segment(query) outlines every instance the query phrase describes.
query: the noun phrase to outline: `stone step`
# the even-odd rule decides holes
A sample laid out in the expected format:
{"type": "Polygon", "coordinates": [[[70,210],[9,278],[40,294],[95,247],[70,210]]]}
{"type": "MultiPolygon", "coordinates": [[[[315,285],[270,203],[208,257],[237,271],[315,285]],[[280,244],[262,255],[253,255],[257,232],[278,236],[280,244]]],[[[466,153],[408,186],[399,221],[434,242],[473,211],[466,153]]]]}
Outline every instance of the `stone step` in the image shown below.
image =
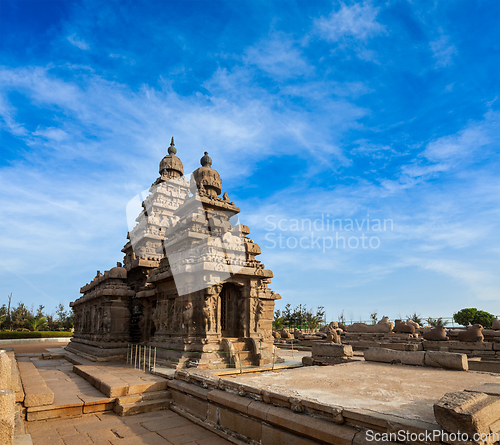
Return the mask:
{"type": "Polygon", "coordinates": [[[252,359],[252,355],[251,351],[237,351],[235,354],[235,356],[241,360],[243,362],[249,360],[251,361],[252,359]]]}
{"type": "Polygon", "coordinates": [[[167,379],[149,374],[137,369],[132,368],[125,373],[113,373],[113,368],[109,368],[109,373],[105,366],[75,366],[72,371],[85,379],[100,391],[108,397],[114,398],[119,397],[147,392],[153,392],[167,389],[167,379]]]}
{"type": "Polygon", "coordinates": [[[114,411],[117,414],[121,416],[125,416],[143,413],[145,413],[169,409],[172,402],[172,398],[163,398],[159,399],[139,401],[134,403],[119,404],[115,404],[114,411]]]}
{"type": "Polygon", "coordinates": [[[25,395],[24,400],[24,405],[27,407],[35,407],[47,405],[52,405],[54,398],[54,393],[46,384],[44,379],[40,375],[37,369],[33,363],[30,361],[28,362],[18,362],[18,366],[25,395]]]}
{"type": "Polygon", "coordinates": [[[120,397],[116,399],[116,403],[120,405],[132,404],[137,402],[144,401],[149,401],[169,398],[171,395],[170,391],[166,390],[162,391],[158,391],[140,394],[120,397]]]}
{"type": "Polygon", "coordinates": [[[246,343],[243,341],[233,341],[232,344],[234,348],[235,351],[242,351],[246,349],[246,343]]]}

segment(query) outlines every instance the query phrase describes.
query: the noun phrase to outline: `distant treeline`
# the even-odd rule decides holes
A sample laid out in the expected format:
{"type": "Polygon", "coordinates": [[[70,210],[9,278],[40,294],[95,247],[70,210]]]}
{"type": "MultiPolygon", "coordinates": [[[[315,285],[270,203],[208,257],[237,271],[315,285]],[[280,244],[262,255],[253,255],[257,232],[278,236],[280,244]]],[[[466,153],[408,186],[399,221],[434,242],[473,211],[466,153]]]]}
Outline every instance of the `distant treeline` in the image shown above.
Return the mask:
{"type": "Polygon", "coordinates": [[[0,308],[0,331],[70,331],[73,327],[73,310],[66,310],[62,303],[58,305],[55,314],[49,314],[44,312],[45,306],[39,305],[35,311],[33,307],[29,309],[25,304],[21,302],[16,306],[11,306],[12,293],[8,297],[8,304],[3,304],[0,308]]]}

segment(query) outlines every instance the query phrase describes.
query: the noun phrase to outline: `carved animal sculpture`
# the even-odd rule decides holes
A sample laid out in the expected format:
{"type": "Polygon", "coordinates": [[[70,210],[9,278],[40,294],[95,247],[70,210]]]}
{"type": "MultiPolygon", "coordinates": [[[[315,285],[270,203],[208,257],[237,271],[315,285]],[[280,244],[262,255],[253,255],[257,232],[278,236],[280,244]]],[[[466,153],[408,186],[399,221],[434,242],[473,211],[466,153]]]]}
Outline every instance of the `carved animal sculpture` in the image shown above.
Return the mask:
{"type": "Polygon", "coordinates": [[[340,344],[341,342],[340,338],[336,330],[332,330],[328,332],[328,333],[326,341],[329,342],[333,343],[340,344]]]}
{"type": "Polygon", "coordinates": [[[295,329],[293,333],[295,339],[301,339],[303,338],[303,334],[300,330],[296,329],[295,329]]]}
{"type": "Polygon", "coordinates": [[[449,339],[446,335],[446,330],[444,326],[438,326],[436,327],[423,333],[423,337],[425,340],[436,341],[445,341],[449,339]]]}
{"type": "Polygon", "coordinates": [[[350,332],[368,332],[368,325],[365,323],[354,323],[351,325],[346,327],[347,331],[350,332]]]}
{"type": "Polygon", "coordinates": [[[279,332],[275,331],[273,331],[272,334],[274,338],[280,338],[280,336],[279,332]]]}
{"type": "Polygon", "coordinates": [[[482,333],[483,326],[479,324],[472,325],[474,326],[469,326],[466,330],[459,332],[458,337],[458,341],[471,342],[484,342],[484,337],[482,333]]]}
{"type": "Polygon", "coordinates": [[[291,338],[291,334],[285,329],[282,329],[280,333],[281,334],[281,338],[285,339],[289,339],[291,338]]]}
{"type": "Polygon", "coordinates": [[[395,320],[395,323],[394,332],[399,333],[407,333],[411,334],[415,333],[415,326],[408,325],[407,323],[403,322],[400,320],[395,320]]]}
{"type": "Polygon", "coordinates": [[[346,325],[344,323],[340,322],[338,323],[338,327],[344,331],[346,331],[346,325]]]}
{"type": "Polygon", "coordinates": [[[352,332],[375,333],[388,333],[392,331],[393,326],[391,322],[387,322],[382,320],[374,325],[369,325],[365,323],[354,323],[351,325],[346,327],[346,332],[352,332]]]}
{"type": "Polygon", "coordinates": [[[420,327],[419,323],[416,322],[408,318],[406,322],[407,325],[414,326],[416,330],[419,329],[420,329],[420,327]]]}
{"type": "Polygon", "coordinates": [[[492,322],[492,328],[490,329],[496,330],[500,330],[500,320],[496,317],[495,317],[492,322]]]}

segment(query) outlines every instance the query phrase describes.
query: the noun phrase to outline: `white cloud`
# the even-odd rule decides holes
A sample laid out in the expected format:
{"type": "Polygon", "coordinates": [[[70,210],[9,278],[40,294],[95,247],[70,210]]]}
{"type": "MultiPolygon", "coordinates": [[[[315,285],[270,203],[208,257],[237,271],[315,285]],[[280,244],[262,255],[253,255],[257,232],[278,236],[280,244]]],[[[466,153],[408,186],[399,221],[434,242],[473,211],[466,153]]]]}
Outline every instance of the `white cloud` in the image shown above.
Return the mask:
{"type": "Polygon", "coordinates": [[[287,35],[283,33],[273,32],[268,38],[249,48],[245,52],[243,60],[246,64],[255,66],[267,74],[273,77],[285,79],[294,78],[310,73],[313,69],[308,63],[294,41],[287,35]]]}
{"type": "Polygon", "coordinates": [[[90,48],[89,44],[82,39],[76,36],[76,33],[74,33],[68,36],[67,35],[67,40],[73,45],[77,47],[82,50],[89,50],[90,48]]]}
{"type": "Polygon", "coordinates": [[[453,62],[453,57],[457,55],[458,52],[457,49],[454,45],[449,43],[449,37],[445,35],[441,35],[441,37],[435,40],[430,42],[430,47],[434,57],[436,60],[436,67],[443,67],[450,66],[453,62]]]}
{"type": "Polygon", "coordinates": [[[315,20],[314,24],[319,35],[324,39],[331,42],[336,42],[346,38],[351,38],[363,41],[373,36],[381,33],[385,31],[385,27],[376,21],[379,8],[374,8],[370,3],[356,3],[351,6],[342,4],[338,11],[334,11],[327,17],[321,17],[315,20]]]}
{"type": "Polygon", "coordinates": [[[468,262],[445,259],[429,259],[415,258],[409,261],[424,269],[446,275],[466,285],[474,295],[474,297],[483,300],[498,300],[499,296],[500,278],[496,275],[492,274],[488,271],[478,269],[468,262]]]}

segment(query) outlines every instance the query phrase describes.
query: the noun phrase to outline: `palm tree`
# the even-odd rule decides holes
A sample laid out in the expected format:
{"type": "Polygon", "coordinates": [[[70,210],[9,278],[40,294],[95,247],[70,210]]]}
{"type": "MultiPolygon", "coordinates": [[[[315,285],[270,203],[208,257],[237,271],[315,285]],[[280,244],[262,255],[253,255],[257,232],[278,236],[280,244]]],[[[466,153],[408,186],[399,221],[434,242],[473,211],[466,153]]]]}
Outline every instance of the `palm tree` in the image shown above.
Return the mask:
{"type": "Polygon", "coordinates": [[[273,322],[273,324],[274,330],[278,331],[284,328],[284,317],[277,317],[273,322]]]}
{"type": "Polygon", "coordinates": [[[47,326],[47,324],[46,317],[42,316],[36,316],[26,320],[26,324],[29,330],[32,331],[38,331],[47,326]]]}

